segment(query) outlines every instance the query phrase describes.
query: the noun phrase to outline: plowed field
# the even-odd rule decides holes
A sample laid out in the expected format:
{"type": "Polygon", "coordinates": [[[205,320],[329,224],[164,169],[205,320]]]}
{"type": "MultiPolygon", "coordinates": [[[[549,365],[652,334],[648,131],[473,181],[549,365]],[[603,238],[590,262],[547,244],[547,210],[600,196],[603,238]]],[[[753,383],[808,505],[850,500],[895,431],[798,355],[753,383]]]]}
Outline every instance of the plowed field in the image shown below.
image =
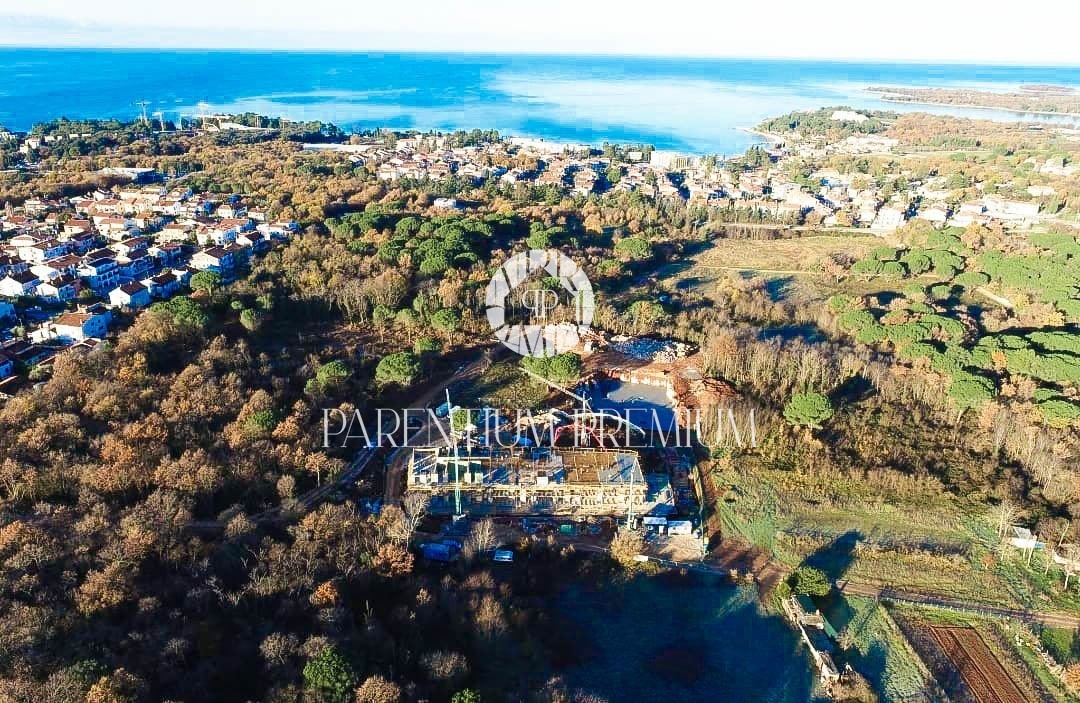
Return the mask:
{"type": "Polygon", "coordinates": [[[960,673],[965,683],[971,692],[980,703],[1026,703],[1027,699],[988,647],[975,629],[966,627],[935,627],[930,628],[935,639],[960,673]]]}

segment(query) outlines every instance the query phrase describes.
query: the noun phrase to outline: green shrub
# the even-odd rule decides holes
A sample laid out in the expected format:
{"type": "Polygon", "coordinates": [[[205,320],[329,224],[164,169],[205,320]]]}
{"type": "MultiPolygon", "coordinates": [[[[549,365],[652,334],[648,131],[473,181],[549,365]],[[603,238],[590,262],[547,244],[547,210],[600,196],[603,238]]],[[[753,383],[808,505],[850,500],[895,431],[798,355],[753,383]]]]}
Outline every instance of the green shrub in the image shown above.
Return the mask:
{"type": "Polygon", "coordinates": [[[1076,422],[1080,417],[1080,405],[1061,398],[1055,398],[1042,402],[1037,405],[1050,426],[1062,428],[1067,427],[1076,422]]]}
{"type": "Polygon", "coordinates": [[[850,270],[852,274],[871,275],[877,275],[881,274],[883,267],[882,262],[875,259],[865,259],[857,262],[851,266],[850,270]]]}
{"type": "Polygon", "coordinates": [[[801,566],[796,568],[788,578],[788,583],[794,593],[798,594],[823,597],[828,595],[831,589],[831,585],[825,573],[819,569],[807,566],[801,566]]]}
{"type": "Polygon", "coordinates": [[[911,275],[919,275],[930,270],[932,266],[932,261],[927,255],[919,251],[909,251],[899,259],[907,268],[911,275]]]}
{"type": "Polygon", "coordinates": [[[1029,235],[1029,242],[1037,246],[1054,251],[1054,252],[1065,256],[1080,258],[1080,244],[1074,236],[1063,233],[1038,233],[1029,235]]]}
{"type": "Polygon", "coordinates": [[[996,393],[996,387],[990,379],[972,374],[962,373],[955,376],[947,391],[948,396],[961,411],[980,406],[993,398],[996,393]]]}
{"type": "Polygon", "coordinates": [[[580,356],[572,352],[568,352],[551,357],[541,358],[526,357],[522,359],[523,366],[530,371],[555,383],[564,384],[573,382],[580,376],[583,367],[580,356]]]}
{"type": "Polygon", "coordinates": [[[317,692],[326,700],[333,703],[345,703],[353,698],[353,690],[358,683],[355,671],[346,658],[334,647],[329,647],[316,656],[308,660],[303,670],[304,687],[317,692]]]}
{"type": "Polygon", "coordinates": [[[615,244],[614,251],[619,258],[632,261],[641,261],[650,259],[653,256],[652,247],[648,241],[643,238],[634,236],[625,238],[620,240],[615,244]]]}
{"type": "Polygon", "coordinates": [[[420,337],[413,343],[413,353],[419,356],[428,353],[434,353],[440,351],[441,347],[441,343],[437,340],[431,337],[420,337]]]}
{"type": "Polygon", "coordinates": [[[411,386],[421,375],[421,365],[419,359],[412,352],[398,352],[386,356],[381,359],[376,367],[375,378],[379,383],[395,383],[405,386],[411,386]]]}
{"type": "Polygon", "coordinates": [[[838,324],[843,329],[851,331],[856,331],[864,328],[868,326],[876,324],[876,320],[873,314],[867,310],[851,310],[841,314],[838,318],[838,324]]]}
{"type": "Polygon", "coordinates": [[[833,414],[832,404],[826,396],[820,393],[812,392],[794,394],[783,409],[784,418],[794,425],[820,429],[822,423],[828,420],[833,414]]]}
{"type": "Polygon", "coordinates": [[[969,271],[958,275],[953,279],[953,283],[968,288],[976,288],[985,285],[990,282],[990,278],[986,273],[975,271],[969,271]]]}
{"type": "Polygon", "coordinates": [[[1074,649],[1076,638],[1074,631],[1066,629],[1048,628],[1041,630],[1039,637],[1041,643],[1046,650],[1060,665],[1065,666],[1075,661],[1074,649]]]}
{"type": "Polygon", "coordinates": [[[853,296],[842,294],[837,294],[828,298],[827,304],[834,313],[838,314],[847,310],[851,307],[855,299],[853,296]]]}
{"type": "Polygon", "coordinates": [[[855,337],[857,341],[866,344],[872,344],[884,341],[887,337],[887,333],[888,327],[875,323],[859,330],[855,337]]]}
{"type": "Polygon", "coordinates": [[[276,413],[271,410],[262,410],[254,413],[248,417],[244,424],[245,431],[249,436],[256,437],[262,437],[270,434],[275,427],[278,421],[276,413]]]}
{"type": "Polygon", "coordinates": [[[902,263],[895,261],[888,261],[883,264],[882,269],[882,275],[895,278],[901,278],[907,275],[907,271],[902,263]]]}

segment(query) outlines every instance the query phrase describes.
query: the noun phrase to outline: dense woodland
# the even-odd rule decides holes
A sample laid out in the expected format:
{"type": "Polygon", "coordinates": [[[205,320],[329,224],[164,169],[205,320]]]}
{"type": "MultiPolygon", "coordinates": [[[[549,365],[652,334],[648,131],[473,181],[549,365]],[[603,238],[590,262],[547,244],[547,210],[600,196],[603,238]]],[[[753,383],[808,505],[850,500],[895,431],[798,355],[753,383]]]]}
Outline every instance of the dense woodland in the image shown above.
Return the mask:
{"type": "MultiPolygon", "coordinates": [[[[295,497],[341,472],[349,455],[320,448],[321,408],[357,408],[414,395],[445,374],[452,358],[488,344],[482,294],[493,267],[523,248],[562,248],[584,264],[601,296],[595,325],[612,332],[669,336],[701,345],[709,367],[776,418],[792,396],[810,388],[827,395],[836,411],[809,445],[803,428],[773,421],[757,458],[795,472],[823,469],[864,480],[886,495],[900,487],[961,493],[991,505],[1006,499],[1027,506],[1033,519],[1080,520],[1077,422],[1050,422],[1043,404],[1055,399],[1075,404],[1075,376],[1046,380],[1026,367],[990,363],[980,371],[995,389],[978,403],[944,393],[937,372],[875,338],[852,339],[853,311],[871,313],[877,299],[803,305],[773,297],[763,280],[731,276],[707,297],[656,277],[658,267],[682,261],[717,237],[773,237],[781,232],[724,225],[724,213],[625,194],[574,198],[550,188],[422,182],[383,183],[338,155],[305,153],[292,140],[220,135],[198,136],[143,135],[48,156],[51,174],[0,185],[0,200],[17,202],[41,190],[62,194],[83,186],[103,164],[152,166],[167,173],[190,172],[193,188],[234,194],[302,224],[304,232],[258,261],[245,277],[229,286],[199,291],[144,312],[117,338],[89,353],[62,355],[45,384],[5,402],[0,415],[0,701],[99,701],[214,700],[369,701],[575,700],[547,674],[566,642],[544,641],[545,601],[561,572],[607,567],[568,561],[549,545],[539,545],[528,574],[495,577],[477,565],[436,572],[417,564],[408,543],[419,517],[415,506],[389,507],[377,517],[360,515],[352,502],[331,503],[300,516],[295,497]],[[450,191],[468,205],[465,214],[443,215],[431,207],[434,197],[450,191]],[[761,329],[788,326],[813,325],[820,333],[809,338],[761,335],[761,329]],[[191,523],[223,523],[223,533],[202,534],[191,523]],[[258,515],[280,506],[286,519],[267,524],[258,515]]],[[[943,318],[918,341],[947,356],[952,336],[974,343],[976,330],[1025,329],[1036,359],[1046,344],[1028,334],[1032,326],[1064,327],[1057,299],[1044,302],[1046,318],[993,319],[995,310],[961,310],[929,290],[908,313],[943,318]]],[[[916,259],[910,251],[877,256],[878,263],[916,259]]],[[[841,266],[838,277],[858,277],[866,272],[841,266]]]]}

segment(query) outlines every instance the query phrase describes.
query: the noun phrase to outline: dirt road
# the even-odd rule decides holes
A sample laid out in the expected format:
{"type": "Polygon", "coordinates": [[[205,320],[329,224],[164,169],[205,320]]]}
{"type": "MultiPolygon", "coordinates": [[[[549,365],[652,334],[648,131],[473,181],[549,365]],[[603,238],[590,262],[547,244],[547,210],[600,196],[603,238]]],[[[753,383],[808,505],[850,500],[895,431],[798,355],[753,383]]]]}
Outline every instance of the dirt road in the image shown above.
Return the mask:
{"type": "Polygon", "coordinates": [[[1080,616],[1065,613],[1000,607],[983,603],[891,588],[853,582],[845,580],[837,580],[834,585],[841,593],[872,598],[885,601],[926,605],[1003,618],[1018,620],[1030,623],[1038,623],[1053,627],[1080,629],[1080,616]]]}

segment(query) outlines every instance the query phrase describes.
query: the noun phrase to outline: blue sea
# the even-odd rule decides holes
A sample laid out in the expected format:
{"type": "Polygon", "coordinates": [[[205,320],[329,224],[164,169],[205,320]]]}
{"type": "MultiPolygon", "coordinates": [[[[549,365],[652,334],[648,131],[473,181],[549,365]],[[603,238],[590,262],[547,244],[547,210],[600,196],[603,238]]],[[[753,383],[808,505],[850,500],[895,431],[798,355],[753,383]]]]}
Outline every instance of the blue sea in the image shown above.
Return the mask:
{"type": "MultiPolygon", "coordinates": [[[[765,118],[793,110],[836,105],[907,111],[915,110],[1007,120],[1036,118],[1003,111],[904,105],[883,102],[865,90],[870,85],[968,87],[1006,91],[1030,82],[1080,87],[1080,68],[900,64],[811,61],[396,53],[108,50],[0,48],[0,125],[21,131],[54,116],[134,118],[139,112],[136,101],[150,101],[149,112],[163,111],[167,119],[200,112],[255,112],[298,120],[319,119],[352,129],[380,127],[418,129],[495,128],[505,135],[542,137],[554,141],[648,143],[658,148],[727,155],[743,151],[755,138],[743,130],[765,118]]],[[[1053,121],[1080,124],[1079,118],[1055,117],[1053,121]]]]}

